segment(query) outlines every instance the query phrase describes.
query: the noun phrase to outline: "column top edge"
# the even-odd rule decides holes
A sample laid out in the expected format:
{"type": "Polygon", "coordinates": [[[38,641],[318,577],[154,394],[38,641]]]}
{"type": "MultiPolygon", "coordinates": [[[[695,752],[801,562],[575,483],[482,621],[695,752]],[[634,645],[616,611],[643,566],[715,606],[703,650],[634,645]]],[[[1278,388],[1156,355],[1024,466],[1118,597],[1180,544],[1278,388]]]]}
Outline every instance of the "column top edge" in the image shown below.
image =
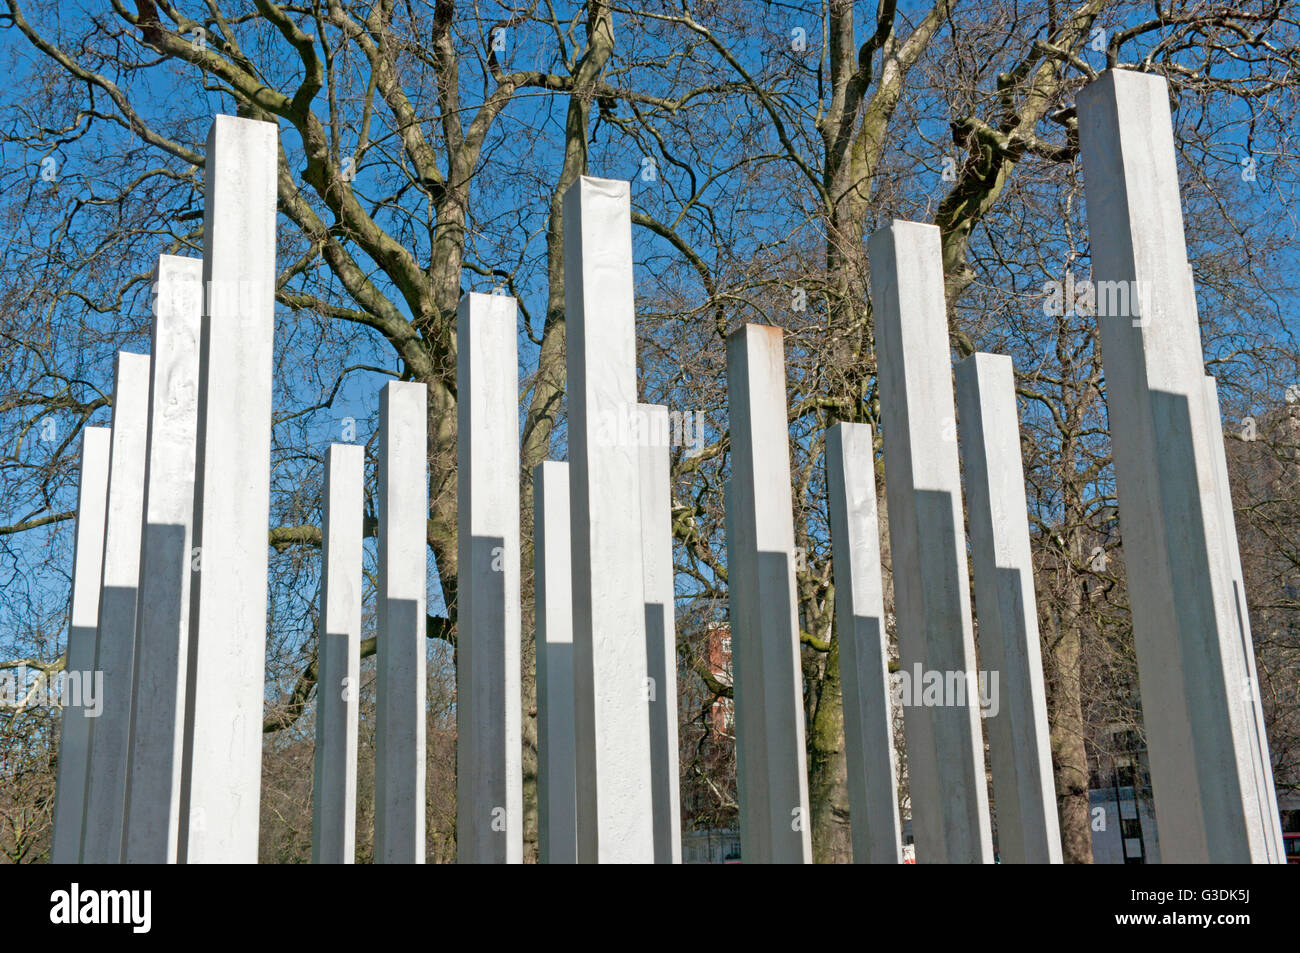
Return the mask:
{"type": "Polygon", "coordinates": [[[912,220],[894,219],[872,232],[869,241],[875,240],[877,236],[889,235],[895,232],[914,231],[925,233],[933,233],[936,237],[939,233],[939,228],[934,224],[912,220]]]}
{"type": "Polygon", "coordinates": [[[1159,87],[1167,94],[1168,82],[1165,77],[1157,73],[1115,67],[1101,71],[1096,78],[1080,89],[1076,95],[1076,106],[1105,91],[1118,92],[1121,87],[1136,89],[1142,86],[1159,87]]]}
{"type": "Polygon", "coordinates": [[[328,449],[330,454],[351,455],[364,456],[364,445],[357,443],[335,442],[331,442],[328,449]]]}
{"type": "Polygon", "coordinates": [[[424,382],[416,381],[389,380],[384,385],[382,389],[387,390],[401,391],[406,390],[413,392],[418,388],[422,391],[427,391],[427,386],[424,382]]]}
{"type": "Polygon", "coordinates": [[[517,307],[517,299],[510,295],[493,292],[486,292],[468,291],[463,294],[459,300],[458,305],[463,305],[476,300],[485,299],[489,301],[500,301],[507,302],[517,307]]]}
{"type": "Polygon", "coordinates": [[[586,193],[617,200],[630,201],[630,182],[626,180],[602,178],[584,175],[579,177],[565,192],[565,197],[586,193]]]}
{"type": "Polygon", "coordinates": [[[872,434],[874,429],[870,423],[864,422],[839,421],[831,426],[827,431],[828,437],[832,435],[838,436],[841,434],[859,436],[872,434]]]}
{"type": "Polygon", "coordinates": [[[166,263],[172,267],[182,268],[186,270],[196,270],[201,271],[203,263],[202,257],[198,257],[168,254],[163,253],[158,256],[159,265],[166,263]]]}
{"type": "Polygon", "coordinates": [[[978,351],[971,354],[957,362],[957,367],[968,366],[974,368],[991,368],[1005,366],[1014,368],[1013,358],[1009,355],[993,352],[978,351]]]}
{"type": "Polygon", "coordinates": [[[236,131],[257,131],[268,132],[273,131],[278,133],[279,127],[277,122],[255,119],[222,113],[215,113],[209,130],[216,133],[217,129],[236,131]]]}
{"type": "Polygon", "coordinates": [[[785,334],[784,329],[774,325],[769,325],[750,322],[741,325],[727,334],[727,341],[738,340],[748,337],[751,329],[755,335],[760,335],[777,338],[779,340],[783,340],[785,334]]]}

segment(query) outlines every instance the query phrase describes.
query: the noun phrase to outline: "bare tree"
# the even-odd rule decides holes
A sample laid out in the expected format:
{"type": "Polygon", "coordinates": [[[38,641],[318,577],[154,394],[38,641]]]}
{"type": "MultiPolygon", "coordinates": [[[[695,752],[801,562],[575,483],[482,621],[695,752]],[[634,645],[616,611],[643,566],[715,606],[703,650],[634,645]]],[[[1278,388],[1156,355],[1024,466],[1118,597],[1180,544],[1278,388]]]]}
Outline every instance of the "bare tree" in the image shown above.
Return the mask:
{"type": "MultiPolygon", "coordinates": [[[[5,96],[0,212],[9,226],[0,281],[0,457],[6,658],[60,667],[78,433],[110,407],[112,351],[145,346],[152,264],[158,252],[199,253],[204,133],[216,110],[277,122],[281,133],[269,678],[280,700],[269,707],[263,858],[302,858],[304,788],[314,683],[321,456],[350,422],[361,442],[373,437],[374,394],[387,376],[429,386],[431,651],[441,678],[455,662],[455,304],[465,289],[503,287],[521,300],[523,519],[529,536],[531,466],[566,447],[561,195],[584,172],[633,180],[642,392],[695,427],[672,454],[684,746],[690,824],[726,825],[735,818],[734,761],[708,714],[732,689],[707,656],[709,634],[727,621],[721,486],[729,467],[723,338],[742,321],[781,325],[787,332],[799,605],[814,845],[819,862],[850,857],[839,665],[821,457],[825,430],[839,420],[880,424],[865,235],[896,216],[940,226],[954,354],[997,349],[1017,358],[1056,776],[1067,858],[1087,863],[1089,751],[1106,723],[1140,724],[1095,323],[1085,314],[1044,308],[1044,283],[1088,268],[1073,95],[1107,65],[1162,73],[1171,83],[1207,352],[1234,410],[1298,374],[1289,325],[1293,277],[1268,270],[1295,250],[1289,121],[1296,105],[1297,21],[1289,3],[980,3],[940,0],[926,6],[712,2],[627,5],[594,0],[560,11],[547,0],[458,7],[449,0],[227,4],[116,0],[101,16],[68,15],[50,0],[8,0],[9,67],[23,78],[5,96]]],[[[1274,530],[1294,486],[1257,478],[1243,527],[1263,669],[1281,685],[1294,669],[1293,597],[1278,597],[1289,550],[1274,530]]],[[[46,778],[6,808],[14,859],[39,857],[54,730],[28,710],[3,716],[4,768],[46,778]]],[[[536,731],[530,608],[526,605],[523,685],[527,841],[535,841],[536,731]]],[[[454,770],[454,727],[444,713],[431,724],[431,773],[454,770]]],[[[1295,751],[1292,705],[1279,690],[1270,706],[1275,750],[1295,751]]],[[[453,814],[439,814],[429,828],[454,836],[453,814]]],[[[439,779],[435,812],[455,810],[439,779]]],[[[439,839],[430,856],[451,857],[455,844],[439,839]]]]}

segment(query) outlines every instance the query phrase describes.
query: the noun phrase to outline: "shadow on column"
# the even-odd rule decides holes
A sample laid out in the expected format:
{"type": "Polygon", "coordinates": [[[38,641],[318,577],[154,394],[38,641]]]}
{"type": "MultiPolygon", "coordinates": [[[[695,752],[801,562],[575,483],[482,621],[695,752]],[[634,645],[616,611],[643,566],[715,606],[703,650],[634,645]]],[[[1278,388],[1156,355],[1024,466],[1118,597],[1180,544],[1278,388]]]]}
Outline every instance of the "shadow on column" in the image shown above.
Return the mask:
{"type": "MultiPolygon", "coordinates": [[[[1229,712],[1228,693],[1241,687],[1229,685],[1213,597],[1212,574],[1202,510],[1204,497],[1197,476],[1190,407],[1186,395],[1152,390],[1150,394],[1155,445],[1162,449],[1155,461],[1161,489],[1171,584],[1188,717],[1193,718],[1191,736],[1210,860],[1221,862],[1249,862],[1249,843],[1241,811],[1242,793],[1235,766],[1235,744],[1229,712]]],[[[1139,567],[1129,566],[1130,585],[1140,584],[1139,567]]],[[[1154,789],[1154,795],[1178,798],[1179,793],[1154,789]]]]}
{"type": "Polygon", "coordinates": [[[86,779],[86,813],[81,835],[83,863],[119,863],[122,856],[122,830],[126,814],[118,814],[126,805],[126,737],[131,728],[131,676],[135,646],[135,608],[137,593],[136,586],[105,586],[100,594],[99,611],[99,638],[95,658],[95,669],[104,673],[104,706],[98,718],[93,719],[90,728],[90,771],[86,779]],[[108,826],[91,828],[92,819],[108,826]]]}
{"type": "Polygon", "coordinates": [[[1037,613],[1036,605],[1024,605],[1024,575],[1019,568],[998,566],[995,572],[1002,626],[1010,626],[1011,647],[999,643],[995,650],[985,638],[1001,641],[1005,633],[991,633],[981,636],[982,661],[992,690],[992,669],[999,668],[997,690],[986,713],[994,775],[993,792],[999,806],[999,849],[1003,863],[1050,863],[1054,846],[1052,839],[1057,828],[1055,799],[1044,800],[1043,788],[1054,795],[1055,782],[1049,754],[1038,749],[1038,726],[1032,693],[1031,671],[1034,660],[1027,654],[1041,652],[1037,639],[1030,645],[1026,624],[1029,613],[1037,613]],[[1006,744],[994,746],[993,735],[1005,731],[1006,744]],[[1007,792],[1007,778],[998,775],[1009,771],[1016,789],[1007,792]]]}
{"type": "MultiPolygon", "coordinates": [[[[425,778],[425,749],[416,744],[415,726],[424,724],[427,715],[422,684],[417,683],[425,670],[413,664],[402,671],[400,684],[384,683],[383,665],[379,666],[379,687],[377,702],[376,744],[385,750],[386,771],[377,758],[375,780],[375,863],[424,863],[425,843],[415,843],[413,832],[424,828],[426,791],[416,778],[425,778]]],[[[379,599],[380,612],[388,613],[380,632],[390,638],[395,635],[405,643],[396,647],[397,652],[409,654],[411,637],[422,618],[419,603],[413,599],[384,599],[379,599]]],[[[416,650],[422,657],[428,648],[422,643],[416,650]]]]}
{"type": "Polygon", "coordinates": [[[666,669],[666,653],[671,650],[675,653],[675,646],[667,646],[666,607],[661,603],[645,603],[647,670],[654,695],[649,699],[651,758],[652,800],[654,807],[654,863],[672,863],[672,828],[669,815],[672,802],[671,780],[675,775],[677,753],[670,744],[675,737],[668,724],[668,692],[676,692],[675,671],[671,678],[666,669]]]}
{"type": "MultiPolygon", "coordinates": [[[[974,670],[977,659],[965,657],[961,576],[966,573],[964,529],[954,522],[954,499],[950,492],[935,490],[916,491],[917,531],[925,631],[925,669],[946,674],[974,670]]],[[[922,845],[918,842],[918,862],[984,863],[981,829],[986,822],[975,785],[986,785],[981,738],[977,721],[972,722],[972,708],[978,717],[978,699],[965,698],[962,704],[942,705],[930,710],[939,788],[937,794],[943,817],[944,842],[941,856],[922,856],[922,845]]]]}
{"type": "MultiPolygon", "coordinates": [[[[802,708],[801,671],[796,646],[798,637],[789,630],[796,609],[791,600],[792,578],[791,554],[778,551],[760,551],[757,555],[757,591],[761,614],[757,623],[763,635],[757,650],[763,658],[763,707],[758,716],[764,722],[768,751],[767,803],[770,813],[771,863],[804,863],[801,832],[805,827],[796,828],[796,809],[805,808],[803,793],[806,781],[791,770],[803,763],[803,739],[797,727],[801,722],[802,708]],[[793,685],[794,690],[786,690],[787,683],[793,685]]],[[[799,825],[808,825],[811,818],[798,816],[799,825]]],[[[741,634],[742,638],[759,638],[759,632],[741,634]]]]}
{"type": "Polygon", "coordinates": [[[460,857],[470,862],[503,863],[507,861],[507,824],[517,819],[508,818],[506,769],[507,757],[506,713],[508,704],[520,705],[520,699],[508,700],[505,696],[506,677],[505,558],[504,539],[500,537],[472,536],[469,568],[473,591],[460,587],[461,608],[472,613],[472,617],[460,615],[461,625],[468,642],[459,654],[459,664],[467,666],[458,682],[470,692],[469,738],[458,735],[457,754],[458,789],[469,796],[458,800],[458,811],[470,812],[470,825],[461,824],[462,835],[469,834],[469,843],[458,846],[460,857]]]}
{"type": "Polygon", "coordinates": [[[841,623],[840,638],[853,640],[852,656],[845,652],[846,642],[842,641],[840,655],[843,672],[847,657],[855,657],[858,672],[865,668],[869,671],[857,687],[857,706],[853,705],[849,693],[844,698],[846,753],[850,751],[847,735],[853,731],[860,740],[862,765],[856,764],[856,753],[846,761],[848,770],[860,772],[849,779],[850,798],[854,797],[860,784],[859,802],[866,805],[865,813],[849,815],[855,863],[898,863],[900,828],[892,763],[895,756],[894,749],[889,675],[886,660],[882,669],[882,644],[885,640],[881,619],[875,616],[855,615],[846,625],[841,623]],[[885,737],[880,736],[880,725],[886,726],[885,737]]]}
{"type": "MultiPolygon", "coordinates": [[[[66,693],[58,755],[57,778],[51,857],[52,863],[75,863],[79,858],[89,760],[91,723],[95,720],[87,715],[87,691],[94,691],[94,659],[96,628],[91,626],[71,626],[69,633],[67,655],[63,684],[66,693]]],[[[95,698],[95,705],[102,704],[102,698],[95,698]]]]}
{"type": "Polygon", "coordinates": [[[539,812],[542,820],[539,826],[539,835],[546,862],[576,863],[576,775],[574,771],[575,746],[573,720],[573,643],[539,642],[537,646],[538,684],[545,687],[545,695],[539,703],[539,812]],[[559,734],[558,751],[551,751],[552,733],[559,734]],[[553,772],[549,769],[554,762],[564,770],[553,772]]]}
{"type": "Polygon", "coordinates": [[[128,773],[125,800],[126,824],[123,837],[123,857],[138,862],[166,863],[169,855],[170,801],[179,793],[172,790],[176,757],[179,753],[175,732],[180,730],[185,698],[179,651],[183,636],[188,642],[188,633],[181,633],[182,583],[190,568],[185,526],[173,524],[146,524],[142,536],[141,584],[137,608],[136,642],[133,669],[133,699],[147,700],[148,718],[140,722],[136,704],[132,705],[128,738],[128,773]]]}

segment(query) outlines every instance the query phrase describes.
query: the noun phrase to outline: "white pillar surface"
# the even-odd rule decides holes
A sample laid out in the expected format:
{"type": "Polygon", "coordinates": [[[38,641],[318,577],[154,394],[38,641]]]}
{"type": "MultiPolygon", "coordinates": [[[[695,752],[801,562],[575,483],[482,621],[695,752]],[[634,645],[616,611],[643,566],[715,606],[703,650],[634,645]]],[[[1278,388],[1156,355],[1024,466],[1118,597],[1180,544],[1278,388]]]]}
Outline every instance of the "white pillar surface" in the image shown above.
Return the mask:
{"type": "Polygon", "coordinates": [[[981,659],[986,672],[998,674],[996,697],[986,717],[998,822],[999,856],[1003,863],[1063,863],[1042,666],[1012,358],[979,352],[961,361],[956,368],[957,405],[961,420],[960,445],[964,465],[981,659]]]}
{"type": "MultiPolygon", "coordinates": [[[[962,512],[954,402],[939,232],[934,226],[896,220],[872,234],[869,243],[893,577],[902,675],[909,679],[942,677],[945,686],[976,676],[976,668],[962,512]]],[[[978,698],[964,691],[928,705],[919,683],[904,693],[904,718],[913,827],[918,862],[991,863],[993,858],[978,698]]]]}
{"type": "Polygon", "coordinates": [[[534,468],[534,562],[536,673],[539,748],[538,781],[540,863],[577,863],[576,800],[576,760],[574,728],[572,601],[568,463],[546,461],[534,468]]]}
{"type": "Polygon", "coordinates": [[[380,404],[378,597],[374,861],[381,863],[424,863],[426,806],[426,632],[428,487],[427,466],[427,389],[424,383],[390,381],[383,387],[380,404]]]}
{"type": "Polygon", "coordinates": [[[458,464],[457,707],[457,856],[460,863],[523,863],[522,734],[520,650],[520,521],[517,311],[515,299],[504,295],[469,293],[460,300],[457,319],[458,464]]]}
{"type": "Polygon", "coordinates": [[[1266,856],[1269,862],[1286,863],[1285,850],[1281,829],[1277,802],[1257,673],[1253,640],[1246,598],[1246,591],[1235,524],[1235,508],[1232,500],[1217,383],[1214,376],[1205,377],[1205,400],[1211,451],[1217,475],[1216,491],[1223,527],[1233,530],[1226,534],[1228,565],[1231,580],[1232,612],[1240,638],[1243,669],[1238,679],[1248,710],[1249,729],[1253,730],[1255,743],[1252,749],[1260,824],[1265,836],[1266,856]]]}
{"type": "Polygon", "coordinates": [[[312,827],[312,863],[349,864],[355,861],[358,701],[362,607],[362,578],[364,486],[364,446],[353,444],[332,444],[328,450],[322,512],[322,555],[312,827]]]}
{"type": "Polygon", "coordinates": [[[152,330],[148,441],[144,488],[145,496],[135,634],[133,697],[129,734],[123,861],[130,863],[175,863],[177,859],[184,738],[185,681],[188,656],[192,525],[202,303],[202,260],[165,255],[159,257],[156,306],[152,330]]]}
{"type": "Polygon", "coordinates": [[[654,859],[650,734],[645,691],[646,667],[637,447],[626,435],[636,410],[636,354],[629,183],[583,176],[563,197],[575,668],[574,673],[579,857],[581,862],[650,862],[654,859]]]}
{"type": "Polygon", "coordinates": [[[67,654],[63,676],[65,697],[59,753],[50,862],[60,864],[79,862],[89,759],[90,730],[93,719],[87,715],[87,705],[67,702],[85,702],[87,690],[94,691],[95,641],[98,621],[110,458],[111,430],[105,427],[88,427],[83,429],[67,654]]]}
{"type": "Polygon", "coordinates": [[[902,834],[898,808],[897,779],[879,536],[872,429],[869,424],[837,423],[826,434],[826,459],[835,592],[835,606],[843,697],[844,729],[854,862],[902,864],[902,834]]]}
{"type": "Polygon", "coordinates": [[[646,646],[653,782],[654,858],[656,863],[681,863],[681,839],[675,618],[675,590],[672,530],[669,413],[663,405],[638,405],[640,504],[645,603],[646,646]]]}
{"type": "Polygon", "coordinates": [[[727,337],[727,380],[732,466],[726,512],[729,596],[734,678],[735,729],[742,859],[746,863],[808,863],[811,859],[803,702],[795,576],[795,557],[783,337],[780,328],[748,324],[727,337]]]}
{"type": "Polygon", "coordinates": [[[268,583],[267,578],[276,240],[277,126],[269,123],[218,114],[210,130],[206,148],[203,276],[207,292],[201,332],[193,530],[197,568],[191,580],[190,641],[187,676],[186,771],[182,779],[182,829],[179,855],[190,863],[255,863],[257,858],[260,796],[268,583]]]}
{"type": "Polygon", "coordinates": [[[104,703],[101,714],[92,720],[89,743],[89,770],[86,787],[81,854],[82,863],[120,863],[122,850],[134,646],[148,416],[150,357],[119,351],[116,366],[116,386],[113,406],[108,501],[94,670],[103,674],[104,703]]]}
{"type": "Polygon", "coordinates": [[[1229,537],[1235,533],[1218,498],[1218,475],[1212,445],[1222,435],[1208,427],[1203,359],[1191,269],[1187,260],[1167,84],[1162,77],[1110,69],[1078,94],[1077,101],[1098,314],[1117,487],[1152,783],[1163,858],[1166,862],[1278,862],[1279,820],[1271,808],[1271,768],[1261,757],[1254,717],[1259,710],[1257,685],[1242,686],[1249,668],[1233,590],[1229,537]]]}

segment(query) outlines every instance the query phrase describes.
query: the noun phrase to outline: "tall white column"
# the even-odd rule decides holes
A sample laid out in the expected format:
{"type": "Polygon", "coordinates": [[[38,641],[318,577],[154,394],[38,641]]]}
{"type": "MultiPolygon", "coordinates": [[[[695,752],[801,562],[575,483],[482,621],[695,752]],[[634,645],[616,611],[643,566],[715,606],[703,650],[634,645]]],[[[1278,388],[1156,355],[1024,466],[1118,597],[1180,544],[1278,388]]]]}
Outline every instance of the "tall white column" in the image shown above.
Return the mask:
{"type": "Polygon", "coordinates": [[[186,771],[182,779],[182,828],[179,855],[190,863],[256,863],[258,841],[268,583],[267,579],[276,235],[277,127],[273,124],[219,114],[210,129],[206,150],[203,275],[207,293],[201,335],[193,529],[196,569],[191,580],[190,639],[187,678],[186,771]]]}
{"type": "Polygon", "coordinates": [[[1278,862],[1279,820],[1271,808],[1271,768],[1261,761],[1255,719],[1258,686],[1242,687],[1249,669],[1233,591],[1229,537],[1235,532],[1217,498],[1217,475],[1207,417],[1203,359],[1191,269],[1187,261],[1167,84],[1160,76],[1110,69],[1078,94],[1079,132],[1085,175],[1089,229],[1121,525],[1161,853],[1166,862],[1278,862]]]}
{"type": "Polygon", "coordinates": [[[312,846],[312,863],[351,864],[355,859],[358,699],[362,608],[362,550],[364,494],[364,446],[352,444],[332,444],[328,451],[322,511],[322,561],[319,627],[316,729],[314,764],[312,846]]]}
{"type": "Polygon", "coordinates": [[[391,381],[382,388],[380,406],[379,505],[379,583],[378,602],[374,861],[384,863],[424,863],[426,804],[426,628],[428,488],[427,465],[427,389],[424,383],[391,381]]]}
{"type": "Polygon", "coordinates": [[[574,694],[571,565],[569,538],[570,528],[568,463],[547,461],[534,468],[534,560],[536,675],[539,749],[538,782],[540,863],[577,863],[576,800],[576,759],[574,729],[574,694]]]}
{"type": "Polygon", "coordinates": [[[95,692],[95,643],[98,621],[110,458],[111,428],[90,427],[83,429],[67,654],[63,677],[64,704],[54,807],[51,863],[60,864],[79,862],[89,760],[90,731],[93,720],[88,713],[93,705],[103,700],[95,692]]]}
{"type": "Polygon", "coordinates": [[[681,863],[681,839],[675,614],[675,584],[673,563],[669,415],[664,405],[638,405],[640,505],[645,602],[646,649],[651,743],[654,825],[654,858],[656,863],[681,863]]]}
{"type": "Polygon", "coordinates": [[[794,565],[795,556],[783,336],[779,328],[749,324],[733,332],[727,339],[727,382],[731,440],[732,468],[726,511],[726,526],[742,859],[747,863],[808,863],[811,857],[802,688],[794,565]]]}
{"type": "Polygon", "coordinates": [[[520,522],[517,309],[513,297],[470,293],[461,298],[457,318],[458,452],[457,725],[457,854],[461,863],[523,863],[522,732],[520,649],[520,522]]]}
{"type": "Polygon", "coordinates": [[[646,666],[637,446],[627,435],[636,410],[636,349],[628,182],[581,177],[564,196],[564,238],[575,665],[575,714],[579,859],[583,862],[651,862],[654,857],[650,733],[645,692],[646,666]]]}
{"type": "Polygon", "coordinates": [[[913,828],[918,862],[991,863],[993,858],[978,701],[964,688],[977,673],[962,515],[952,379],[939,233],[935,226],[896,221],[872,234],[869,243],[893,577],[895,595],[913,828]],[[938,678],[945,689],[936,700],[923,689],[938,678]]]}
{"type": "Polygon", "coordinates": [[[961,418],[960,446],[965,470],[971,553],[974,570],[980,653],[992,700],[986,714],[998,822],[999,854],[1003,863],[1062,863],[1062,857],[1041,656],[1012,358],[982,353],[965,358],[956,368],[957,407],[961,418]]]}
{"type": "Polygon", "coordinates": [[[1248,710],[1248,726],[1254,733],[1252,756],[1257,794],[1255,800],[1265,841],[1267,860],[1274,863],[1285,863],[1285,849],[1280,824],[1271,822],[1280,818],[1271,769],[1271,762],[1256,668],[1255,654],[1239,548],[1223,432],[1223,425],[1215,377],[1207,375],[1205,379],[1205,400],[1210,446],[1217,476],[1215,488],[1223,527],[1232,531],[1225,534],[1232,595],[1232,613],[1240,638],[1244,668],[1239,682],[1248,710]]]}
{"type": "Polygon", "coordinates": [[[130,726],[123,861],[130,863],[175,863],[177,859],[184,738],[185,680],[188,656],[192,526],[202,301],[202,260],[164,255],[159,258],[155,312],[152,333],[148,444],[144,487],[145,497],[135,634],[133,698],[130,726]]]}
{"type": "Polygon", "coordinates": [[[120,863],[122,852],[135,628],[148,416],[150,357],[121,351],[117,355],[104,552],[94,669],[103,675],[103,711],[91,721],[89,745],[90,756],[85,799],[81,857],[83,863],[120,863]]]}
{"type": "Polygon", "coordinates": [[[826,460],[835,591],[835,613],[838,635],[853,856],[856,863],[902,863],[902,841],[897,796],[897,778],[879,538],[872,429],[868,424],[837,423],[826,432],[826,460]]]}

